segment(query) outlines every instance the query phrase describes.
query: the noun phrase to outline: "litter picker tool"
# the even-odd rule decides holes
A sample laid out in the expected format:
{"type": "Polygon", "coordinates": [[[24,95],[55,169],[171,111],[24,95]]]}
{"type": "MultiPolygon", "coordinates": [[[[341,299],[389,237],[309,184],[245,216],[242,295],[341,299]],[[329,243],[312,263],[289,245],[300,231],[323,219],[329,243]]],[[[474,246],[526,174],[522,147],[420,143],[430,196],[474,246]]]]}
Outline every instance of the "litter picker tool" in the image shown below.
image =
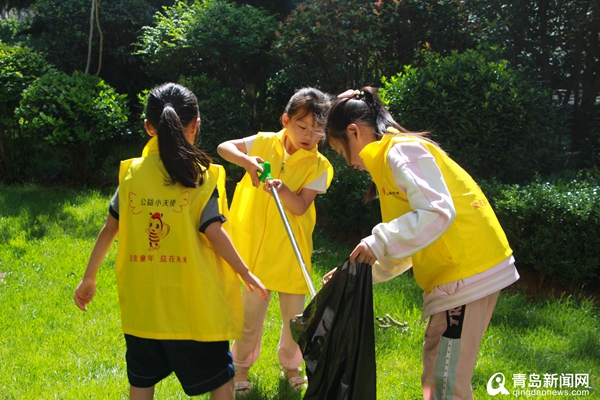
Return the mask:
{"type": "MultiPolygon", "coordinates": [[[[271,191],[280,214],[297,258],[312,298],[317,294],[307,268],[304,262],[288,219],[278,194],[277,188],[271,186],[271,191]]],[[[272,179],[271,171],[269,162],[262,163],[263,171],[259,176],[260,182],[265,182],[267,178],[272,179]]]]}

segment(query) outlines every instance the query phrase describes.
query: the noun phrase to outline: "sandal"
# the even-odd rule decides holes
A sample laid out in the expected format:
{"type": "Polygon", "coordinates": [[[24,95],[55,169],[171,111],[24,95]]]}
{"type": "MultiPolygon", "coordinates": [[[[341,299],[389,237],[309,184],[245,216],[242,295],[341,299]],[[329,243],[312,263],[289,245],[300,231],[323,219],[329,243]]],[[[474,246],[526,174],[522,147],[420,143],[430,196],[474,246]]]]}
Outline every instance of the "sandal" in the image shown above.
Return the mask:
{"type": "Polygon", "coordinates": [[[291,370],[286,370],[282,372],[283,378],[288,380],[290,387],[295,390],[299,390],[303,388],[303,387],[307,382],[307,377],[300,375],[300,369],[293,369],[291,370]]]}
{"type": "Polygon", "coordinates": [[[293,377],[288,379],[288,381],[290,385],[294,390],[298,390],[302,388],[307,382],[307,378],[303,376],[299,376],[297,377],[293,377]]]}
{"type": "Polygon", "coordinates": [[[246,381],[240,381],[234,383],[235,387],[235,394],[244,396],[248,394],[251,390],[251,387],[250,382],[246,381]]]}

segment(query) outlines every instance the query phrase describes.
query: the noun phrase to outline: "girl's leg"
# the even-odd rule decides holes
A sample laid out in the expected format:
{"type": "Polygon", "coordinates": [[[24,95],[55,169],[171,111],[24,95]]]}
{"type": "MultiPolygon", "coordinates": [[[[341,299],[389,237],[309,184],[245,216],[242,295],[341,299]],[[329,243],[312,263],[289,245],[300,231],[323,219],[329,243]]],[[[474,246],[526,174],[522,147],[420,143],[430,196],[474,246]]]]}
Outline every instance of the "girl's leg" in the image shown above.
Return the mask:
{"type": "Polygon", "coordinates": [[[210,392],[210,400],[234,400],[234,385],[233,380],[231,380],[220,387],[210,392]]]}
{"type": "Polygon", "coordinates": [[[283,323],[278,348],[278,355],[280,363],[285,370],[296,370],[301,366],[303,359],[301,351],[298,345],[292,338],[290,326],[290,320],[299,314],[303,313],[305,306],[305,295],[301,294],[295,294],[279,293],[280,306],[283,323]]]}
{"type": "Polygon", "coordinates": [[[152,400],[154,396],[155,385],[147,388],[142,388],[138,387],[130,386],[130,400],[152,400]]]}
{"type": "Polygon", "coordinates": [[[242,338],[233,342],[232,349],[233,358],[236,371],[235,382],[240,382],[247,381],[247,376],[249,368],[255,363],[259,356],[264,322],[267,312],[269,302],[260,298],[258,291],[250,292],[244,288],[242,297],[244,309],[244,324],[242,338]]]}
{"type": "Polygon", "coordinates": [[[423,349],[423,367],[422,384],[423,396],[425,400],[473,399],[471,381],[480,344],[490,320],[500,292],[497,292],[484,298],[457,308],[436,314],[431,316],[426,328],[423,349]]]}

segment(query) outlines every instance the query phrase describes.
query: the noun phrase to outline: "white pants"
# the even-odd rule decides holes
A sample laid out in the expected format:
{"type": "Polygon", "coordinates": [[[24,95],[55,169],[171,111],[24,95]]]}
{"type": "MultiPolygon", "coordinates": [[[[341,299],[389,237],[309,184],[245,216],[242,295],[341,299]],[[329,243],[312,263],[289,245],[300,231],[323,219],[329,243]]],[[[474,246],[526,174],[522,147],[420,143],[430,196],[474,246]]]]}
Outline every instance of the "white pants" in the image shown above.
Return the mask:
{"type": "MultiPolygon", "coordinates": [[[[244,288],[243,294],[244,320],[243,335],[241,339],[233,342],[232,351],[236,372],[247,374],[250,367],[255,363],[259,356],[264,323],[266,316],[269,302],[260,298],[257,291],[249,292],[244,288]]],[[[279,292],[279,298],[280,306],[283,323],[277,353],[281,366],[287,370],[299,368],[303,361],[302,354],[298,345],[291,337],[290,320],[305,310],[305,294],[289,294],[279,292]]]]}

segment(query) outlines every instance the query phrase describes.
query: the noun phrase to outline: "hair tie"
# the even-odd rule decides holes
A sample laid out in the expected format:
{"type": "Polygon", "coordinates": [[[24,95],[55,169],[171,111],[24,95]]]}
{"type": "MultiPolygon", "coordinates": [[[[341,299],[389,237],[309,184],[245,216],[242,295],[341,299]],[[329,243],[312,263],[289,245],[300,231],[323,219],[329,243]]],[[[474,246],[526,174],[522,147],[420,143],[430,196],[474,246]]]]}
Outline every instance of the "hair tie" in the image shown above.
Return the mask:
{"type": "Polygon", "coordinates": [[[357,100],[363,100],[364,98],[364,91],[361,90],[357,90],[349,89],[344,92],[338,95],[338,98],[342,98],[351,99],[353,98],[357,100]]]}
{"type": "Polygon", "coordinates": [[[163,105],[163,109],[167,107],[169,107],[174,108],[173,104],[169,102],[168,102],[163,105]]]}

